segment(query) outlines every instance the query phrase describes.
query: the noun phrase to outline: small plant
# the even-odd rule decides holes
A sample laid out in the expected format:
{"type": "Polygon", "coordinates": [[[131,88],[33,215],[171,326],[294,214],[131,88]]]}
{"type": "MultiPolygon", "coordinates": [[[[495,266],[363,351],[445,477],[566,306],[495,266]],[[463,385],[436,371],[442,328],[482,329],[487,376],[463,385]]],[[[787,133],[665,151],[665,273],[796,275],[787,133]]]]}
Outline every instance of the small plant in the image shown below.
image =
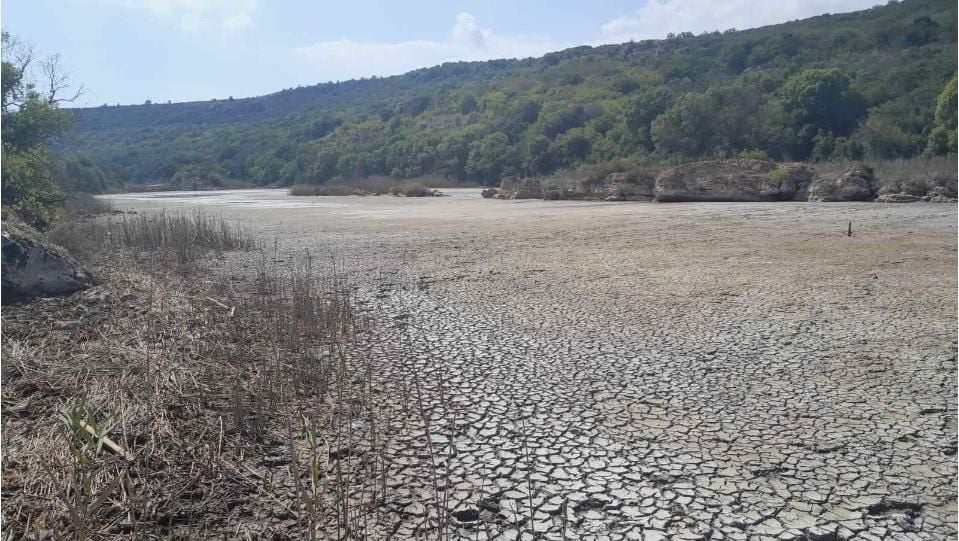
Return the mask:
{"type": "MultiPolygon", "coordinates": [[[[73,462],[72,474],[61,499],[67,509],[75,539],[88,539],[93,529],[91,525],[97,513],[120,486],[122,475],[117,473],[107,484],[97,487],[97,481],[105,465],[97,462],[105,443],[111,443],[107,435],[113,424],[111,416],[98,422],[82,403],[78,403],[66,410],[61,417],[68,430],[68,439],[70,450],[70,457],[73,462]]],[[[61,476],[48,466],[47,473],[53,478],[59,481],[61,476]]]]}
{"type": "Polygon", "coordinates": [[[93,415],[88,412],[83,404],[76,404],[60,416],[70,433],[71,454],[78,463],[85,465],[90,465],[102,449],[105,440],[112,425],[112,420],[108,416],[104,421],[97,423],[93,415]]]}
{"type": "Polygon", "coordinates": [[[768,174],[770,184],[778,187],[782,185],[783,180],[785,180],[787,173],[785,169],[775,169],[768,174]]]}

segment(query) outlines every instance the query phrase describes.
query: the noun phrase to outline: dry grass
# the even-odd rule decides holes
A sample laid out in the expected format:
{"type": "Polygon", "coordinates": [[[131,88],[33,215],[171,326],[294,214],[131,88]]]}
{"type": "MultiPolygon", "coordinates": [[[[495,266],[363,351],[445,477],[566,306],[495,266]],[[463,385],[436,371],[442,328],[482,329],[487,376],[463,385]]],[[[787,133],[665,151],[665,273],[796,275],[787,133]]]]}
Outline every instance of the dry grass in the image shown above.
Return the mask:
{"type": "MultiPolygon", "coordinates": [[[[66,539],[379,538],[389,531],[380,527],[393,485],[389,478],[394,458],[390,444],[393,415],[410,415],[415,407],[429,438],[432,413],[414,362],[394,361],[414,368],[400,375],[374,363],[363,346],[370,325],[336,259],[259,251],[249,276],[214,276],[200,256],[188,268],[167,257],[142,257],[143,253],[163,253],[189,242],[191,255],[254,247],[245,233],[216,217],[158,215],[62,225],[75,236],[106,234],[84,247],[98,251],[96,270],[104,284],[64,299],[36,302],[3,310],[3,539],[66,539]],[[378,371],[416,385],[414,405],[384,402],[378,371]]],[[[430,449],[434,487],[448,486],[449,464],[442,462],[452,449],[430,449]]],[[[448,495],[434,488],[436,528],[430,537],[446,538],[448,495]]]]}
{"type": "Polygon", "coordinates": [[[54,227],[48,235],[51,242],[64,247],[74,255],[88,260],[113,248],[148,254],[154,258],[172,258],[181,264],[191,263],[211,253],[221,253],[227,251],[249,251],[256,248],[256,243],[248,231],[217,216],[197,211],[191,214],[148,213],[136,215],[124,215],[120,218],[88,221],[65,221],[54,227]]]}
{"type": "Polygon", "coordinates": [[[4,520],[9,538],[32,538],[46,532],[65,538],[87,539],[198,538],[282,533],[284,538],[309,538],[322,526],[354,531],[377,495],[353,492],[372,471],[350,452],[338,457],[335,450],[378,446],[376,435],[348,429],[357,418],[377,426],[365,364],[345,355],[365,327],[365,319],[354,310],[350,289],[332,267],[319,268],[307,253],[287,268],[266,262],[253,283],[246,288],[153,270],[101,269],[108,284],[55,303],[36,303],[4,312],[3,369],[4,520]]]}

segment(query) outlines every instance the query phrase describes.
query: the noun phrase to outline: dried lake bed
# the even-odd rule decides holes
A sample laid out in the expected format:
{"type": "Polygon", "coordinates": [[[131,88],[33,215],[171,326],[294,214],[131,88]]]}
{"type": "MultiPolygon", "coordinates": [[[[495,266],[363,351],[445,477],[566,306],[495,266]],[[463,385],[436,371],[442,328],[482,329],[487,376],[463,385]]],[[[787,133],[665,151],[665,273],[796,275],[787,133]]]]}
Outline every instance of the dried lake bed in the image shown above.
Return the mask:
{"type": "MultiPolygon", "coordinates": [[[[413,537],[430,533],[436,461],[444,471],[441,489],[452,516],[450,533],[453,538],[716,539],[940,539],[956,537],[957,457],[957,206],[952,204],[730,203],[656,204],[484,200],[477,190],[462,189],[441,198],[348,197],[289,197],[282,189],[111,195],[118,210],[202,208],[242,222],[281,253],[307,250],[317,255],[335,254],[380,324],[365,347],[365,353],[383,362],[383,401],[403,399],[388,383],[389,371],[419,370],[426,405],[435,418],[428,432],[414,415],[392,426],[389,513],[371,537],[413,537]]],[[[242,258],[226,258],[217,263],[224,274],[246,272],[242,258]]]]}

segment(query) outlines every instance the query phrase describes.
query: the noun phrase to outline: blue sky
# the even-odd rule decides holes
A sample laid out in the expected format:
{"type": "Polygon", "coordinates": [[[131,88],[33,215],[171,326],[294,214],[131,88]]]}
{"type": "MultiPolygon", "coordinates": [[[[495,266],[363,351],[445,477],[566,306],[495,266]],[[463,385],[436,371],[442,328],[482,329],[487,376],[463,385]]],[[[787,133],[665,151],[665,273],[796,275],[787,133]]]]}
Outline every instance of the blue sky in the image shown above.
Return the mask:
{"type": "Polygon", "coordinates": [[[528,57],[571,46],[663,37],[670,32],[742,29],[817,15],[869,8],[880,0],[580,0],[392,1],[358,0],[2,0],[2,27],[46,54],[59,53],[75,79],[87,88],[82,105],[178,101],[259,95],[290,87],[374,75],[391,75],[452,60],[528,57]]]}

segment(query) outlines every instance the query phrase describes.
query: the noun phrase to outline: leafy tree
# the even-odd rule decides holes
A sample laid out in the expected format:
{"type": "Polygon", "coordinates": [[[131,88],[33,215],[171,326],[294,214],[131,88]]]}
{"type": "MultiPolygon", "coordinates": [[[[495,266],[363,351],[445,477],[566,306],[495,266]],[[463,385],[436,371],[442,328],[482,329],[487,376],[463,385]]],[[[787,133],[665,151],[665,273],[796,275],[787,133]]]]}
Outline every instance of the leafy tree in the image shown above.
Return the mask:
{"type": "Polygon", "coordinates": [[[762,148],[778,158],[783,152],[775,143],[783,129],[778,120],[775,107],[756,85],[748,82],[715,87],[704,93],[688,93],[682,96],[664,113],[653,122],[652,135],[658,149],[664,153],[677,153],[689,156],[702,156],[719,157],[735,155],[746,150],[762,148]]]}
{"type": "Polygon", "coordinates": [[[543,135],[537,134],[532,136],[527,145],[527,154],[526,167],[531,175],[536,176],[542,173],[552,171],[555,167],[553,156],[550,151],[550,140],[543,135]]]}
{"type": "MultiPolygon", "coordinates": [[[[850,78],[838,69],[807,69],[801,71],[786,81],[781,90],[780,95],[784,109],[792,118],[793,126],[804,141],[811,144],[813,137],[821,131],[827,133],[837,135],[849,135],[866,112],[865,102],[862,97],[850,88],[850,78]]],[[[800,158],[805,158],[807,153],[802,151],[800,158]]]]}
{"type": "Polygon", "coordinates": [[[64,99],[63,92],[70,87],[69,77],[62,70],[57,55],[37,61],[33,48],[4,31],[2,35],[3,56],[2,61],[2,155],[2,201],[4,208],[13,211],[29,222],[41,228],[55,218],[65,198],[55,179],[55,160],[48,151],[47,146],[67,130],[72,120],[70,113],[59,108],[61,102],[74,100],[80,93],[64,99]]]}
{"type": "Polygon", "coordinates": [[[905,40],[908,45],[915,47],[927,44],[934,40],[939,26],[937,23],[927,16],[922,16],[913,20],[912,26],[912,30],[906,35],[905,40]]]}
{"type": "Polygon", "coordinates": [[[649,151],[654,147],[651,135],[651,126],[654,119],[666,111],[672,100],[671,92],[666,88],[658,86],[642,88],[634,97],[627,102],[624,113],[624,119],[627,130],[638,144],[649,151]]]}
{"type": "Polygon", "coordinates": [[[472,144],[469,153],[465,168],[467,175],[481,181],[485,184],[492,184],[497,182],[511,160],[508,136],[500,132],[495,132],[472,144]]]}
{"type": "Polygon", "coordinates": [[[934,127],[930,134],[927,148],[927,152],[931,154],[945,154],[950,152],[957,153],[957,76],[953,77],[938,96],[935,112],[934,127]]]}

